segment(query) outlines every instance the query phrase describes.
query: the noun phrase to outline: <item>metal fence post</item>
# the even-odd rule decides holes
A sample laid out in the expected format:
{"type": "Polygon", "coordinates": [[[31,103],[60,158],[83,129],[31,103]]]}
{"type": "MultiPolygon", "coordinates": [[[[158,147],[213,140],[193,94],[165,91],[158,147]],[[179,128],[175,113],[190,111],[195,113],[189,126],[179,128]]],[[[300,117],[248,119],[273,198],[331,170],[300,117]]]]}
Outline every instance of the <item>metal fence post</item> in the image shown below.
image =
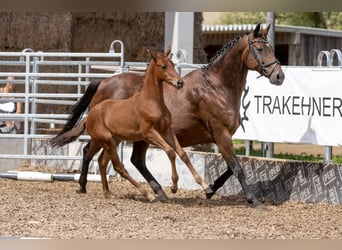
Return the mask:
{"type": "MultiPolygon", "coordinates": [[[[321,51],[318,56],[317,63],[318,61],[318,66],[323,66],[323,61],[324,55],[326,58],[326,66],[329,67],[333,66],[334,62],[334,55],[338,56],[337,57],[337,62],[338,66],[342,66],[342,54],[340,50],[338,49],[333,49],[329,51],[321,51]]],[[[327,163],[331,163],[332,161],[332,146],[324,146],[324,162],[327,163]]]]}
{"type": "MultiPolygon", "coordinates": [[[[273,12],[267,12],[267,21],[270,25],[271,24],[269,32],[267,37],[268,41],[273,48],[274,52],[275,50],[275,13],[273,12]]],[[[274,154],[274,143],[272,142],[267,142],[266,149],[266,157],[271,158],[273,158],[274,154]]]]}

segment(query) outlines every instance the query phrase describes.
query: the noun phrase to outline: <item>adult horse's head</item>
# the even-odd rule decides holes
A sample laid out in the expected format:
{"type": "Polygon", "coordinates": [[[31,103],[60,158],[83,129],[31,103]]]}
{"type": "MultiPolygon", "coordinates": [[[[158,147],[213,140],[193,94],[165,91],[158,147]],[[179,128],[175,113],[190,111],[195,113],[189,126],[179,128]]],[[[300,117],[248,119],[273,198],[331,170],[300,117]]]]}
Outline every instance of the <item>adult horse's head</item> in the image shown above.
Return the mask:
{"type": "Polygon", "coordinates": [[[175,68],[174,64],[170,58],[168,57],[171,51],[170,47],[163,54],[147,49],[147,50],[156,66],[155,68],[155,72],[154,72],[157,79],[160,80],[164,81],[179,89],[183,87],[183,81],[182,79],[176,71],[175,68]]]}
{"type": "Polygon", "coordinates": [[[260,24],[258,24],[254,30],[254,31],[248,34],[248,42],[247,55],[245,58],[246,65],[249,69],[258,71],[262,76],[268,77],[272,84],[279,85],[283,83],[285,76],[281,68],[280,63],[275,57],[273,48],[272,47],[267,40],[267,35],[270,27],[270,23],[264,30],[260,30],[260,24]]]}

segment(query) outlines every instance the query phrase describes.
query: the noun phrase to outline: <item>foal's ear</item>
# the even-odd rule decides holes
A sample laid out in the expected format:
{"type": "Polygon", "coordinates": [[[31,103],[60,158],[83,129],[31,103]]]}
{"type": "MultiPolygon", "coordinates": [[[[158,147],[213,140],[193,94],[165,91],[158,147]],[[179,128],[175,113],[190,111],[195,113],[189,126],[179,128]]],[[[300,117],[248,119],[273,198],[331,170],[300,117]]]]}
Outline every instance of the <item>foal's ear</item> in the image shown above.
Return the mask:
{"type": "Polygon", "coordinates": [[[171,52],[171,48],[169,47],[165,50],[164,55],[164,56],[168,57],[171,52]]]}
{"type": "Polygon", "coordinates": [[[146,48],[147,53],[151,56],[154,61],[156,61],[157,57],[157,53],[154,51],[147,49],[146,48]]]}

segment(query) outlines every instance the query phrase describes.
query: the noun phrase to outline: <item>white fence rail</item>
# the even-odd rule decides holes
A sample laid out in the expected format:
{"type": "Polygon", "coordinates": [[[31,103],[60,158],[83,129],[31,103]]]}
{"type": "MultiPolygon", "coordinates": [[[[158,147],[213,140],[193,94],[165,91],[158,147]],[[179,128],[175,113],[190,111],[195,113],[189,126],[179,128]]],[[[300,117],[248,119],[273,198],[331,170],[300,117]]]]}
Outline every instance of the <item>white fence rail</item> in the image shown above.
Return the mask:
{"type": "MultiPolygon", "coordinates": [[[[15,83],[17,87],[25,91],[14,93],[0,93],[0,102],[5,102],[9,101],[22,102],[24,105],[24,112],[20,114],[0,113],[0,121],[12,120],[21,122],[22,126],[21,133],[13,134],[0,134],[1,146],[5,147],[6,140],[17,139],[22,139],[22,152],[18,152],[17,154],[0,152],[0,159],[23,159],[28,160],[32,159],[67,160],[77,160],[83,158],[80,156],[58,155],[48,154],[35,154],[32,149],[34,141],[44,139],[47,141],[53,134],[46,130],[42,132],[40,127],[50,127],[46,124],[64,124],[68,114],[65,112],[58,113],[53,110],[43,113],[39,112],[39,106],[45,105],[44,111],[46,106],[61,105],[71,106],[82,96],[83,89],[95,78],[106,78],[126,70],[128,66],[125,62],[124,57],[124,47],[121,41],[115,40],[111,45],[108,53],[69,53],[33,51],[32,49],[26,49],[21,52],[0,52],[0,84],[4,85],[5,83],[10,82],[15,83]],[[47,87],[53,85],[63,86],[76,91],[70,92],[54,93],[47,87]],[[98,71],[99,67],[109,67],[115,70],[115,72],[98,71]],[[7,76],[14,76],[15,80],[8,80],[7,76]],[[114,50],[114,46],[118,47],[118,44],[120,48],[118,52],[114,50]]],[[[80,137],[86,139],[87,136],[80,137]]]]}

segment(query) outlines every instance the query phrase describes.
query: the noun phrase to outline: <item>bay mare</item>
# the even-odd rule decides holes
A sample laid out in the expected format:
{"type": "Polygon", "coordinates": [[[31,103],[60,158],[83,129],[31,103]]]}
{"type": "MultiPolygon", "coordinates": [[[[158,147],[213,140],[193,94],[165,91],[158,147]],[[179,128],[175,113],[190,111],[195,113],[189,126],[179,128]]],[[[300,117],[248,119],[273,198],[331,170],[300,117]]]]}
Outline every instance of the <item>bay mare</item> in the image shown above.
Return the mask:
{"type": "MultiPolygon", "coordinates": [[[[281,85],[285,77],[279,62],[275,57],[273,49],[266,39],[270,25],[261,31],[259,23],[253,31],[236,37],[215,54],[207,66],[189,73],[183,77],[184,86],[181,90],[176,90],[170,86],[164,84],[164,94],[165,102],[172,115],[172,127],[182,147],[206,143],[215,143],[224,158],[228,169],[217,179],[210,186],[214,193],[206,195],[208,199],[219,189],[232,174],[236,176],[245,194],[248,203],[257,208],[263,208],[263,206],[251,191],[246,182],[246,175],[237,158],[233,146],[232,137],[239,126],[241,121],[240,112],[240,100],[246,81],[248,70],[258,71],[263,76],[269,78],[271,84],[281,85]]],[[[106,99],[120,99],[129,97],[141,89],[143,77],[132,73],[123,73],[103,80],[91,83],[82,97],[73,108],[72,113],[63,129],[50,142],[55,146],[63,146],[75,139],[63,140],[64,135],[72,130],[77,126],[81,116],[87,109],[106,99]]],[[[160,185],[148,170],[145,163],[145,157],[149,144],[144,141],[138,141],[133,144],[131,161],[151,186],[156,194],[165,196],[160,185]]],[[[80,186],[79,192],[86,193],[86,178],[90,161],[88,155],[89,143],[83,149],[83,162],[81,175],[79,180],[80,186]]]]}

